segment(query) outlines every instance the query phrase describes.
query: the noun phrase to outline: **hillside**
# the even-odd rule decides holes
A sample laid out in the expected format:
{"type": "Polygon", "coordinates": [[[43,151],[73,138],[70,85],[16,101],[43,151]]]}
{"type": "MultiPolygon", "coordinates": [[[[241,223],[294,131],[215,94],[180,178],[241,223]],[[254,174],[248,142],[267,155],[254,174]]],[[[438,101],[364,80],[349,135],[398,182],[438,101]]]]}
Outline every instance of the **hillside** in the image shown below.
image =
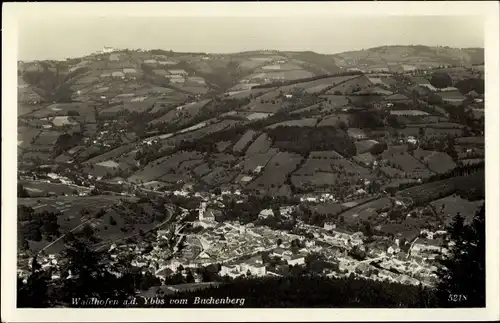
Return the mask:
{"type": "Polygon", "coordinates": [[[450,65],[466,66],[479,65],[484,64],[484,48],[466,48],[462,49],[446,47],[410,46],[383,46],[364,50],[344,52],[339,54],[331,55],[337,65],[343,68],[357,68],[366,71],[370,70],[375,71],[392,71],[396,72],[411,71],[417,69],[424,69],[450,65]]]}

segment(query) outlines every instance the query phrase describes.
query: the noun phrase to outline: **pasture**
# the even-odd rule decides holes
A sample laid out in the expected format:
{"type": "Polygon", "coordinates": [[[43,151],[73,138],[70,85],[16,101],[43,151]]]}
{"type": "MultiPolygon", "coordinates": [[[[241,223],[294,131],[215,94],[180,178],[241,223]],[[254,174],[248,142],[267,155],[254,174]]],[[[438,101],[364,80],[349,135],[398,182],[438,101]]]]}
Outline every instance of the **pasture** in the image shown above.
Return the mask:
{"type": "Polygon", "coordinates": [[[249,172],[255,170],[256,167],[261,166],[265,166],[269,162],[272,157],[278,153],[278,149],[271,148],[264,152],[258,153],[260,152],[250,154],[245,157],[245,159],[243,163],[243,169],[245,172],[249,172]]]}
{"type": "Polygon", "coordinates": [[[302,161],[302,157],[296,154],[284,152],[280,152],[273,156],[264,169],[261,175],[248,185],[249,188],[258,189],[262,189],[277,188],[283,184],[286,180],[287,175],[288,175],[295,170],[298,164],[302,161]]]}
{"type": "Polygon", "coordinates": [[[339,214],[338,213],[338,217],[343,216],[346,222],[354,222],[366,220],[371,216],[376,216],[378,212],[380,212],[383,210],[390,209],[392,206],[392,201],[388,198],[381,198],[360,204],[349,209],[339,214]]]}
{"type": "Polygon", "coordinates": [[[144,182],[148,182],[156,179],[161,177],[165,174],[174,173],[182,162],[189,160],[198,160],[203,158],[202,154],[198,152],[178,152],[172,155],[163,157],[153,161],[148,164],[142,169],[138,171],[129,177],[128,181],[135,183],[144,182]]]}
{"type": "Polygon", "coordinates": [[[289,127],[293,126],[306,127],[315,127],[319,119],[315,118],[304,118],[302,119],[292,120],[280,122],[269,126],[266,128],[271,129],[282,126],[285,127],[289,126],[289,127]]]}
{"type": "Polygon", "coordinates": [[[456,195],[451,195],[444,198],[439,199],[432,202],[430,204],[434,209],[436,213],[444,219],[447,224],[452,223],[454,218],[457,213],[459,213],[465,217],[466,223],[471,223],[474,216],[479,210],[482,205],[483,205],[484,201],[469,201],[462,198],[456,195]]]}
{"type": "Polygon", "coordinates": [[[456,165],[452,158],[447,154],[443,152],[431,151],[419,149],[413,152],[414,157],[416,158],[425,165],[433,172],[442,174],[454,169],[456,165]]]}
{"type": "Polygon", "coordinates": [[[233,147],[233,151],[236,152],[242,152],[253,139],[257,134],[256,132],[252,130],[248,130],[244,135],[240,137],[240,138],[233,147]]]}
{"type": "Polygon", "coordinates": [[[262,133],[248,148],[245,154],[246,157],[256,154],[264,153],[268,151],[270,148],[272,143],[271,140],[266,133],[262,133]]]}

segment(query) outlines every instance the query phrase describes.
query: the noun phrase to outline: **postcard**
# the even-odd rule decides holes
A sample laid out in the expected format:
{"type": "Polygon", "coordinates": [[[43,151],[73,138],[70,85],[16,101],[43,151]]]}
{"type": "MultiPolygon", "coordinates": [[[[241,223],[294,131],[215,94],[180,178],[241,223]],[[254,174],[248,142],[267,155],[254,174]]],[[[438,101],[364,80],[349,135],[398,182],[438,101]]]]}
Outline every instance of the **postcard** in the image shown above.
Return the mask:
{"type": "Polygon", "coordinates": [[[499,319],[499,198],[499,49],[499,5],[495,2],[368,2],[126,3],[12,3],[4,5],[2,56],[2,315],[6,322],[149,321],[284,321],[458,320],[499,319]]]}

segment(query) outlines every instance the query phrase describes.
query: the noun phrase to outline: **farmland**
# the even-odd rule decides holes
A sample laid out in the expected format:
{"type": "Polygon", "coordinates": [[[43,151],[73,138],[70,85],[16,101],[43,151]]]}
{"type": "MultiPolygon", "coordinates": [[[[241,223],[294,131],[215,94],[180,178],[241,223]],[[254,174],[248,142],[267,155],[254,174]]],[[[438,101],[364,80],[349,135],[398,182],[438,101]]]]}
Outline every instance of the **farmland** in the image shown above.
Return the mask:
{"type": "Polygon", "coordinates": [[[455,168],[456,165],[452,158],[447,154],[442,152],[429,151],[423,150],[417,150],[413,152],[413,156],[423,163],[432,171],[436,173],[445,173],[455,168]]]}
{"type": "Polygon", "coordinates": [[[288,126],[309,127],[315,127],[317,123],[317,119],[315,118],[307,118],[303,119],[286,121],[275,124],[267,127],[271,129],[278,127],[283,126],[285,127],[288,126]]]}
{"type": "Polygon", "coordinates": [[[247,146],[254,138],[257,134],[256,132],[252,130],[248,130],[238,141],[233,147],[233,151],[236,152],[242,152],[247,146]]]}
{"type": "Polygon", "coordinates": [[[195,160],[200,159],[204,156],[195,152],[179,152],[174,155],[163,157],[152,162],[148,164],[141,170],[135,173],[128,178],[129,181],[134,183],[141,182],[148,182],[159,178],[165,174],[175,171],[179,166],[183,162],[190,160],[195,160]]]}
{"type": "Polygon", "coordinates": [[[444,196],[452,194],[458,190],[484,190],[484,171],[481,171],[468,175],[459,176],[412,187],[398,192],[398,196],[412,198],[417,204],[422,203],[426,203],[434,200],[444,195],[444,196]]]}
{"type": "Polygon", "coordinates": [[[452,195],[436,200],[429,204],[434,208],[435,212],[443,218],[447,224],[450,224],[457,213],[459,213],[465,216],[466,222],[470,223],[472,221],[472,217],[479,209],[484,202],[485,201],[469,201],[462,198],[456,195],[452,195]]]}
{"type": "Polygon", "coordinates": [[[271,141],[266,133],[263,133],[249,146],[246,152],[246,156],[249,156],[260,153],[264,153],[268,151],[271,146],[271,141]]]}
{"type": "Polygon", "coordinates": [[[392,208],[392,201],[388,198],[381,198],[377,199],[367,202],[368,203],[363,203],[347,210],[339,214],[338,213],[338,217],[343,217],[346,222],[356,222],[366,220],[372,216],[376,216],[377,212],[382,210],[392,208]]]}
{"type": "Polygon", "coordinates": [[[295,170],[302,160],[302,157],[298,155],[284,152],[280,152],[275,155],[269,161],[262,174],[249,184],[246,188],[253,189],[262,189],[266,190],[279,187],[283,183],[285,182],[288,175],[295,170]]]}

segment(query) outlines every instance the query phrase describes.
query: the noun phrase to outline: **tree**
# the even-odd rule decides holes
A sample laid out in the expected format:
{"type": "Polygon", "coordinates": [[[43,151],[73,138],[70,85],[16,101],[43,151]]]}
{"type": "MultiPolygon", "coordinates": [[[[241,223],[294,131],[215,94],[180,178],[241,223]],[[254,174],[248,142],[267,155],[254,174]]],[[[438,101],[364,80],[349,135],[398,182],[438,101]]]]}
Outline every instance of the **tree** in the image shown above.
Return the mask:
{"type": "Polygon", "coordinates": [[[18,278],[17,283],[17,306],[22,307],[41,308],[50,306],[51,301],[48,296],[48,278],[45,272],[41,268],[40,264],[37,262],[37,258],[35,256],[32,261],[31,275],[27,279],[25,284],[22,279],[18,278]]]}
{"type": "Polygon", "coordinates": [[[18,197],[22,198],[26,198],[30,197],[30,196],[28,192],[24,187],[22,184],[18,183],[17,187],[18,197]]]}
{"type": "Polygon", "coordinates": [[[193,273],[189,270],[186,275],[186,283],[194,283],[195,281],[193,273]]]}
{"type": "Polygon", "coordinates": [[[124,275],[119,279],[107,271],[106,266],[106,253],[93,251],[87,244],[78,239],[70,244],[63,253],[63,258],[67,261],[63,267],[63,273],[62,277],[66,277],[71,271],[72,279],[65,279],[61,289],[59,297],[64,303],[69,304],[75,298],[85,299],[91,297],[96,297],[101,299],[112,298],[119,300],[123,300],[134,294],[133,282],[129,274],[130,270],[127,266],[119,271],[124,275]]]}
{"type": "Polygon", "coordinates": [[[92,227],[88,224],[84,225],[84,226],[82,230],[82,233],[85,238],[89,238],[93,235],[94,231],[92,227]]]}
{"type": "Polygon", "coordinates": [[[463,217],[458,213],[449,229],[451,240],[455,243],[451,248],[449,255],[440,260],[442,266],[438,271],[439,282],[437,286],[437,291],[436,295],[440,306],[445,307],[484,307],[485,305],[485,241],[485,207],[483,205],[479,212],[476,214],[471,225],[465,225],[463,217]]]}
{"type": "Polygon", "coordinates": [[[434,87],[439,88],[445,88],[451,86],[453,83],[452,77],[447,73],[441,72],[436,72],[432,74],[430,82],[434,87]]]}
{"type": "Polygon", "coordinates": [[[109,220],[109,224],[115,226],[117,223],[112,215],[111,217],[110,215],[109,220]]]}

